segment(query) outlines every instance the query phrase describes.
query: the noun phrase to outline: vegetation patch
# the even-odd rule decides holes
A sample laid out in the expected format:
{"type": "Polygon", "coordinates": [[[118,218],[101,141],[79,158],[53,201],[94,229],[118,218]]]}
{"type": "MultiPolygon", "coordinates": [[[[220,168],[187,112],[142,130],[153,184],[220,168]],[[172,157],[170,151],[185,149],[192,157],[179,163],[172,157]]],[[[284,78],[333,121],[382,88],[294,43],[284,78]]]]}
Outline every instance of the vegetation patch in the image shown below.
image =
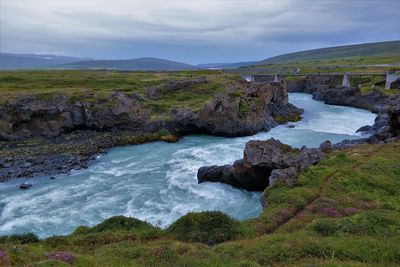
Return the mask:
{"type": "Polygon", "coordinates": [[[168,228],[168,232],[172,233],[177,239],[184,241],[199,242],[211,245],[235,239],[242,233],[241,224],[224,213],[217,211],[206,211],[208,212],[189,213],[179,219],[168,228]]]}
{"type": "Polygon", "coordinates": [[[88,227],[82,226],[76,229],[73,234],[87,234],[98,233],[108,231],[134,231],[145,232],[154,231],[158,229],[146,222],[133,218],[122,216],[114,216],[93,227],[88,227]]]}
{"type": "Polygon", "coordinates": [[[24,234],[19,234],[7,236],[0,236],[0,244],[3,243],[10,243],[23,244],[34,243],[39,242],[39,239],[35,234],[31,233],[26,233],[24,234]]]}

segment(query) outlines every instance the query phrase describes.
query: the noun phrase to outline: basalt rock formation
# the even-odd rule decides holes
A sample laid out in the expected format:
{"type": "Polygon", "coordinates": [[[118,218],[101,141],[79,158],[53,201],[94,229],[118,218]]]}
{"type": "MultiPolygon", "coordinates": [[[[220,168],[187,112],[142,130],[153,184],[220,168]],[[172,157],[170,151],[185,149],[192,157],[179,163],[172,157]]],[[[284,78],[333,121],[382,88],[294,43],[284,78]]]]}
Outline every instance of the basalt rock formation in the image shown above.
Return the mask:
{"type": "Polygon", "coordinates": [[[254,134],[260,131],[266,131],[280,123],[299,120],[302,110],[297,108],[289,103],[285,83],[265,84],[241,82],[240,89],[236,89],[234,92],[241,92],[242,97],[235,96],[235,93],[229,93],[215,96],[213,100],[206,104],[202,110],[198,114],[199,119],[197,124],[199,128],[206,132],[214,135],[231,136],[241,136],[254,134]],[[281,113],[274,110],[281,109],[281,113]],[[282,113],[286,117],[280,117],[282,113]]]}
{"type": "Polygon", "coordinates": [[[8,101],[5,106],[0,108],[0,139],[7,140],[20,140],[35,137],[54,137],[64,133],[79,129],[107,130],[118,129],[128,129],[145,128],[146,123],[149,118],[150,114],[144,110],[139,108],[139,103],[133,96],[129,96],[121,93],[114,93],[104,99],[94,94],[83,95],[81,100],[73,101],[69,96],[61,94],[54,94],[48,99],[44,100],[38,99],[32,95],[20,97],[16,99],[8,101]]]}
{"type": "Polygon", "coordinates": [[[307,169],[310,165],[314,165],[322,159],[324,155],[319,149],[303,147],[300,149],[293,148],[272,138],[266,141],[251,141],[247,142],[244,151],[243,159],[236,161],[233,165],[217,166],[209,166],[201,167],[198,171],[197,177],[199,183],[206,182],[220,182],[251,191],[262,191],[268,186],[273,186],[281,182],[289,186],[293,186],[296,182],[297,177],[299,173],[307,169]]]}
{"type": "MultiPolygon", "coordinates": [[[[20,140],[35,137],[53,137],[79,129],[87,129],[101,131],[128,130],[139,133],[149,133],[165,129],[172,133],[196,133],[201,132],[226,136],[237,136],[253,134],[259,131],[268,130],[277,125],[274,116],[281,122],[294,119],[299,119],[302,111],[287,103],[287,97],[286,88],[284,83],[274,85],[268,84],[250,84],[238,82],[234,93],[215,95],[198,113],[188,109],[174,109],[167,112],[168,120],[157,119],[151,120],[152,111],[142,103],[144,98],[137,94],[130,95],[117,92],[105,97],[92,93],[83,95],[77,100],[63,94],[54,94],[48,99],[43,100],[30,95],[8,101],[4,106],[0,107],[0,140],[20,140]],[[278,106],[282,114],[287,116],[283,118],[276,111],[278,106]]],[[[162,87],[149,88],[146,92],[148,99],[156,99],[171,91],[181,90],[199,83],[208,83],[204,77],[194,80],[190,80],[170,82],[162,87]]]]}

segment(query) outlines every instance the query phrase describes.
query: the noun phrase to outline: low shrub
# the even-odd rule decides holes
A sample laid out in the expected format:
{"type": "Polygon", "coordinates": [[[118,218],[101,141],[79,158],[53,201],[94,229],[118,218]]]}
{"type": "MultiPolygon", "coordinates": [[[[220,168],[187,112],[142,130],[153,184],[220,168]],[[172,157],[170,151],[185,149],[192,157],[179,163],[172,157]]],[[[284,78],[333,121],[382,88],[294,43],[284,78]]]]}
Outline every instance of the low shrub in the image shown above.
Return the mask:
{"type": "Polygon", "coordinates": [[[158,229],[146,222],[134,218],[122,216],[114,216],[93,227],[79,226],[74,232],[74,234],[85,234],[98,233],[106,231],[117,231],[115,230],[129,231],[136,230],[141,232],[145,232],[154,231],[158,229]]]}
{"type": "Polygon", "coordinates": [[[242,233],[242,227],[239,222],[233,219],[224,213],[216,211],[205,211],[207,212],[189,213],[179,219],[168,228],[168,232],[174,235],[178,239],[184,241],[191,241],[204,243],[210,245],[220,243],[234,239],[242,233]]]}
{"type": "Polygon", "coordinates": [[[12,243],[23,244],[34,243],[39,241],[39,239],[35,234],[31,233],[23,233],[25,234],[20,234],[8,236],[0,236],[0,243],[12,243]]]}

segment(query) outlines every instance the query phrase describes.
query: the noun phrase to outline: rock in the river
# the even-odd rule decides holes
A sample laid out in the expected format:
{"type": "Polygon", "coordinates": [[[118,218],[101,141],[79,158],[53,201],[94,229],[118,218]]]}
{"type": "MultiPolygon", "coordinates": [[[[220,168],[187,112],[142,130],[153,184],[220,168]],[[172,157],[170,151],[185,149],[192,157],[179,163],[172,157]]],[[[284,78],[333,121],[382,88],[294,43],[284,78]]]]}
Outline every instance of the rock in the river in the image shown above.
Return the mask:
{"type": "Polygon", "coordinates": [[[22,189],[28,189],[32,187],[32,184],[26,183],[22,183],[19,188],[22,189]]]}
{"type": "Polygon", "coordinates": [[[356,132],[358,133],[369,134],[373,133],[375,129],[373,126],[369,125],[367,125],[360,127],[356,132]]]}
{"type": "Polygon", "coordinates": [[[234,163],[233,167],[232,165],[217,166],[209,166],[201,167],[198,171],[197,175],[199,183],[206,182],[220,182],[228,184],[233,186],[239,188],[245,189],[249,191],[260,191],[264,189],[268,184],[268,177],[270,173],[268,169],[262,168],[258,169],[254,168],[247,168],[243,166],[243,161],[239,160],[234,163]]]}
{"type": "Polygon", "coordinates": [[[266,141],[250,141],[246,143],[243,159],[237,161],[232,165],[204,167],[199,169],[197,177],[199,184],[206,181],[215,182],[221,182],[229,184],[235,187],[242,188],[251,191],[263,191],[268,185],[273,186],[280,180],[287,185],[292,187],[295,183],[299,172],[306,170],[309,166],[317,163],[325,156],[319,149],[302,147],[300,150],[289,146],[273,138],[266,141]]]}

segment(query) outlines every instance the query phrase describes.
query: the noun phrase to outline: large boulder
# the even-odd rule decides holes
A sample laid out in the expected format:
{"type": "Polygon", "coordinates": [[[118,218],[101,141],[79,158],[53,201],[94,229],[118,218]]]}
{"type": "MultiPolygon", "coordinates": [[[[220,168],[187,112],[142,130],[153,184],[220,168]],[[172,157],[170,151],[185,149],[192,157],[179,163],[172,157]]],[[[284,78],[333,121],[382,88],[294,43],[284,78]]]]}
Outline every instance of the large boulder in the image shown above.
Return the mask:
{"type": "Polygon", "coordinates": [[[250,141],[246,143],[243,159],[236,161],[233,165],[201,167],[197,175],[199,183],[206,182],[220,182],[229,184],[233,186],[251,191],[263,191],[268,185],[273,186],[280,180],[287,185],[292,187],[295,183],[299,172],[306,170],[309,166],[318,163],[325,155],[318,149],[313,148],[311,149],[304,147],[300,149],[293,148],[272,138],[266,141],[250,141]]]}

